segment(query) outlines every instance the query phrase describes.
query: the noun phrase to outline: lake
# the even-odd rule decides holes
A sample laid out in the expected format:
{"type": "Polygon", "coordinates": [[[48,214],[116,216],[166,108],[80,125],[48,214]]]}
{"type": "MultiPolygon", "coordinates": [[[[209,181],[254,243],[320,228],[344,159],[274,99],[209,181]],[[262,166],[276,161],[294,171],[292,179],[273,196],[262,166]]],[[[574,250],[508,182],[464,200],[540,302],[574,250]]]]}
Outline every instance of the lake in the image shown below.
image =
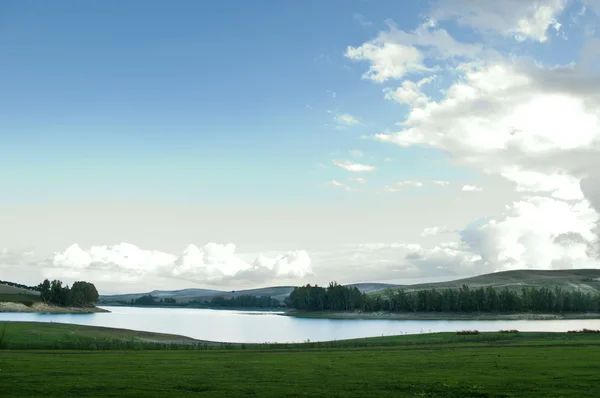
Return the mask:
{"type": "Polygon", "coordinates": [[[460,330],[496,331],[503,329],[515,329],[521,331],[537,331],[560,332],[584,328],[593,329],[600,329],[600,319],[578,320],[524,320],[508,321],[476,320],[472,321],[456,320],[369,320],[311,319],[282,316],[275,312],[232,311],[226,310],[113,307],[104,306],[112,313],[75,314],[0,313],[0,321],[24,321],[53,322],[129,329],[181,335],[204,340],[227,342],[243,342],[247,343],[321,341],[389,335],[426,333],[435,332],[454,332],[460,330]]]}

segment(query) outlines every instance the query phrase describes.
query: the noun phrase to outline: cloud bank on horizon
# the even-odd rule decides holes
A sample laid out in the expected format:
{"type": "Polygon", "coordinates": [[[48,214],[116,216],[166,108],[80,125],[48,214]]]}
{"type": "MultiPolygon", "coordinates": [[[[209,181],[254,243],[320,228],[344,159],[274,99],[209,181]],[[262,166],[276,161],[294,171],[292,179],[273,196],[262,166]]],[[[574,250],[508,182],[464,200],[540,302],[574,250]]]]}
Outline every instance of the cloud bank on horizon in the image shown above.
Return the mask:
{"type": "MultiPolygon", "coordinates": [[[[328,62],[344,65],[359,86],[378,91],[383,110],[396,109],[380,118],[396,118],[394,124],[380,126],[374,116],[360,110],[327,112],[328,124],[336,140],[352,139],[352,150],[333,153],[331,158],[317,160],[322,166],[314,189],[337,192],[340,205],[369,196],[393,199],[402,195],[438,195],[441,191],[460,200],[476,201],[488,192],[492,195],[508,186],[513,199],[505,203],[503,210],[478,219],[462,219],[462,228],[451,228],[443,223],[422,225],[412,240],[397,240],[393,235],[386,241],[339,244],[313,250],[309,247],[238,254],[233,242],[208,243],[201,247],[191,244],[177,254],[124,243],[99,242],[95,245],[81,246],[76,242],[46,257],[8,248],[0,251],[0,270],[35,269],[42,276],[141,284],[150,277],[218,286],[251,286],[315,281],[321,283],[336,279],[346,282],[442,276],[455,277],[522,268],[543,269],[600,268],[600,36],[596,30],[600,21],[600,0],[508,0],[501,2],[462,0],[430,1],[423,14],[415,13],[411,27],[393,21],[394,11],[387,12],[391,19],[379,22],[366,18],[363,10],[350,22],[368,36],[361,43],[348,43],[327,56],[328,62]],[[444,163],[427,177],[390,173],[391,159],[374,149],[381,147],[395,159],[424,151],[443,155],[444,163]],[[451,179],[441,172],[448,165],[478,173],[478,179],[451,179]]],[[[344,90],[322,87],[329,101],[340,101],[344,90]]],[[[411,212],[424,212],[428,209],[407,209],[411,212]]]]}

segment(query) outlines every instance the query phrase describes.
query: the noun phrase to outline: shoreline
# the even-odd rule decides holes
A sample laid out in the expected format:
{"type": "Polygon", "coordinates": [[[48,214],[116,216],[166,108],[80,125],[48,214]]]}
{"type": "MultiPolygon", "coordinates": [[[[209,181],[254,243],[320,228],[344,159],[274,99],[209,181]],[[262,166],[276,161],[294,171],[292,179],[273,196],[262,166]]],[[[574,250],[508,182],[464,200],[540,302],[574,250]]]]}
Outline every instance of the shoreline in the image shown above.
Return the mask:
{"type": "Polygon", "coordinates": [[[379,312],[309,312],[289,311],[279,315],[299,318],[316,319],[364,320],[405,320],[424,321],[428,320],[435,321],[466,321],[489,320],[567,320],[590,319],[600,319],[600,313],[569,313],[563,314],[541,313],[445,313],[427,312],[401,313],[379,312]]]}
{"type": "Polygon", "coordinates": [[[8,302],[0,302],[0,313],[29,313],[52,314],[81,314],[104,313],[109,313],[110,311],[97,307],[86,308],[82,307],[62,307],[54,306],[43,303],[35,303],[30,306],[28,306],[22,303],[8,302]]]}

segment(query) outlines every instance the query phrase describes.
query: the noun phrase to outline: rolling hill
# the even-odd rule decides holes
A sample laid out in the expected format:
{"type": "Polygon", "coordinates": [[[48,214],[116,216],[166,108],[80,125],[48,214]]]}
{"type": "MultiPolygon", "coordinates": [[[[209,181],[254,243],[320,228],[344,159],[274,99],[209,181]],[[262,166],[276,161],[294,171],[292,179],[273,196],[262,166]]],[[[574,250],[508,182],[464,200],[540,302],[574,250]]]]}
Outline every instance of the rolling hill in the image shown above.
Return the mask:
{"type": "MultiPolygon", "coordinates": [[[[403,289],[410,291],[429,289],[460,288],[463,284],[473,288],[490,286],[500,289],[506,287],[510,289],[520,289],[527,286],[539,288],[544,287],[554,288],[559,287],[564,290],[581,290],[585,292],[600,292],[600,269],[576,269],[574,270],[522,270],[506,271],[488,274],[445,282],[429,283],[409,285],[400,285],[381,283],[361,283],[349,284],[349,286],[356,286],[359,290],[370,294],[380,292],[389,289],[403,289]]],[[[175,298],[178,303],[184,304],[193,301],[209,301],[214,297],[230,298],[242,295],[267,296],[283,301],[293,290],[295,286],[275,286],[255,289],[232,291],[224,291],[205,289],[187,289],[171,291],[160,290],[144,293],[100,296],[100,304],[107,304],[128,301],[147,295],[162,298],[175,298]]]]}
{"type": "Polygon", "coordinates": [[[28,295],[39,296],[39,292],[19,287],[9,285],[5,283],[0,283],[0,294],[15,295],[28,295]]]}
{"type": "Polygon", "coordinates": [[[403,287],[408,291],[414,290],[453,288],[460,288],[463,284],[472,288],[485,287],[490,286],[501,289],[506,287],[510,289],[520,289],[523,287],[537,287],[535,288],[548,287],[550,288],[559,287],[564,290],[581,290],[585,292],[600,292],[600,269],[576,269],[572,270],[516,270],[499,272],[445,282],[418,284],[403,287]]]}

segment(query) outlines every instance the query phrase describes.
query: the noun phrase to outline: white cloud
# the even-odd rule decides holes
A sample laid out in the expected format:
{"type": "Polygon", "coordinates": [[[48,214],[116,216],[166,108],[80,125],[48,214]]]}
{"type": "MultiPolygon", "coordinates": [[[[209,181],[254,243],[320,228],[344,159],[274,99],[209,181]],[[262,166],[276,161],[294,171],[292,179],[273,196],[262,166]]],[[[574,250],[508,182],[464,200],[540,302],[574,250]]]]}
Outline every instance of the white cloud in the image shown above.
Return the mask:
{"type": "Polygon", "coordinates": [[[580,183],[579,179],[567,174],[564,172],[555,172],[545,173],[534,171],[521,170],[516,167],[508,167],[500,173],[504,177],[516,183],[516,188],[518,192],[531,192],[538,193],[543,192],[550,193],[552,197],[569,200],[580,200],[584,198],[580,187],[580,183]]]}
{"type": "Polygon", "coordinates": [[[337,250],[325,253],[313,253],[315,267],[325,279],[343,278],[342,283],[361,281],[371,281],[395,279],[408,279],[418,277],[427,277],[445,275],[455,276],[462,275],[471,275],[477,267],[481,260],[480,256],[465,250],[458,244],[446,242],[428,249],[416,243],[390,243],[374,242],[359,244],[347,244],[337,250]]]}
{"type": "Polygon", "coordinates": [[[99,271],[105,275],[104,280],[112,280],[120,281],[124,278],[134,280],[150,276],[180,279],[207,284],[225,284],[236,281],[264,282],[284,278],[301,278],[312,273],[310,258],[306,251],[292,251],[270,259],[260,255],[252,264],[245,261],[235,253],[236,247],[232,244],[207,243],[202,249],[194,245],[188,245],[180,255],[142,249],[127,242],[111,246],[95,246],[85,249],[76,244],[69,246],[66,250],[56,253],[50,261],[42,264],[45,268],[45,274],[56,276],[56,269],[60,269],[60,274],[66,277],[77,278],[88,272],[99,271]]]}
{"type": "Polygon", "coordinates": [[[483,188],[475,186],[471,185],[463,185],[462,189],[460,190],[467,192],[481,192],[483,188]]]}
{"type": "Polygon", "coordinates": [[[333,164],[346,170],[352,172],[371,172],[377,170],[374,166],[355,163],[348,161],[335,160],[334,159],[333,164]]]}
{"type": "Polygon", "coordinates": [[[339,182],[335,180],[332,180],[328,182],[328,184],[334,187],[341,188],[347,191],[351,191],[352,189],[351,187],[346,184],[339,182]]]}
{"type": "Polygon", "coordinates": [[[421,234],[422,237],[435,236],[445,233],[449,231],[447,227],[445,226],[436,226],[432,227],[429,227],[425,228],[421,234]]]}
{"type": "Polygon", "coordinates": [[[383,90],[385,99],[394,100],[402,104],[406,104],[414,106],[419,106],[425,104],[429,101],[428,97],[423,94],[421,90],[421,87],[432,82],[437,77],[433,75],[422,79],[415,83],[415,82],[408,80],[404,80],[401,86],[395,89],[387,88],[383,90]]]}
{"type": "Polygon", "coordinates": [[[405,188],[406,187],[410,187],[419,188],[423,186],[423,183],[419,181],[399,181],[392,184],[388,185],[384,187],[384,191],[390,193],[397,192],[405,188]]]}
{"type": "MultiPolygon", "coordinates": [[[[547,196],[526,197],[508,206],[505,214],[497,215],[493,220],[466,229],[462,237],[470,243],[455,249],[480,253],[484,259],[477,265],[480,272],[522,267],[555,268],[589,267],[597,265],[598,235],[598,213],[600,209],[600,189],[595,188],[600,179],[600,72],[597,66],[600,56],[600,41],[591,38],[582,49],[579,63],[547,66],[530,58],[504,58],[497,53],[485,58],[467,60],[455,68],[459,78],[445,90],[441,99],[435,100],[423,95],[417,83],[405,80],[399,90],[386,90],[385,97],[411,106],[408,115],[399,125],[399,131],[376,134],[375,139],[405,147],[431,147],[449,154],[455,165],[472,168],[485,175],[500,176],[514,183],[517,193],[547,196]]],[[[432,16],[438,19],[458,19],[460,23],[485,31],[543,42],[565,3],[549,0],[535,2],[518,0],[501,3],[458,0],[440,2],[432,16]],[[453,11],[449,5],[456,5],[453,11]]],[[[384,46],[384,36],[394,43],[398,40],[390,38],[398,32],[386,32],[379,35],[378,46],[384,46]]],[[[462,191],[481,191],[479,187],[464,185],[462,191]]],[[[380,76],[379,81],[395,76],[380,76]]],[[[486,192],[495,187],[486,185],[486,192]]]]}
{"type": "MultiPolygon", "coordinates": [[[[446,30],[438,28],[429,20],[411,32],[404,31],[396,27],[392,22],[388,22],[389,31],[382,32],[373,40],[357,47],[349,46],[345,54],[347,58],[357,61],[367,61],[370,65],[369,69],[362,77],[380,83],[390,79],[399,79],[410,73],[417,73],[432,72],[436,69],[425,66],[425,59],[430,58],[436,60],[449,60],[459,58],[472,59],[483,51],[483,46],[476,44],[467,44],[458,42],[451,37],[446,30]]],[[[421,80],[423,85],[434,78],[430,77],[426,80],[421,80]]]]}
{"type": "Polygon", "coordinates": [[[356,158],[365,156],[364,155],[363,152],[359,150],[351,150],[350,153],[350,155],[356,158]]]}
{"type": "Polygon", "coordinates": [[[450,184],[450,182],[449,181],[441,180],[433,180],[430,182],[436,185],[442,186],[446,186],[450,184]]]}
{"type": "Polygon", "coordinates": [[[425,71],[428,69],[423,65],[424,57],[415,47],[393,43],[386,43],[380,44],[366,43],[359,47],[347,47],[346,56],[353,60],[362,61],[366,60],[371,63],[370,70],[362,77],[379,82],[383,82],[390,78],[397,79],[412,71],[425,71]]]}
{"type": "Polygon", "coordinates": [[[500,2],[472,0],[439,0],[430,17],[439,20],[457,20],[459,24],[466,25],[485,33],[494,33],[506,36],[511,36],[520,42],[527,39],[542,42],[547,40],[547,33],[550,28],[558,31],[561,26],[557,19],[567,5],[567,0],[505,0],[500,2]]]}
{"type": "Polygon", "coordinates": [[[546,197],[532,197],[514,203],[507,207],[507,212],[502,218],[471,225],[461,232],[462,238],[472,251],[481,255],[489,270],[501,270],[525,268],[547,269],[564,268],[594,268],[600,264],[590,256],[589,250],[596,237],[592,231],[598,220],[598,215],[585,201],[574,204],[546,197]]]}
{"type": "Polygon", "coordinates": [[[336,98],[337,96],[336,92],[330,90],[326,90],[326,93],[332,97],[332,98],[336,98]]]}
{"type": "Polygon", "coordinates": [[[361,184],[365,184],[366,183],[366,179],[359,177],[350,177],[349,176],[348,181],[357,183],[361,184]]]}
{"type": "Polygon", "coordinates": [[[384,158],[384,162],[392,162],[393,160],[394,159],[388,158],[384,158]]]}
{"type": "Polygon", "coordinates": [[[343,113],[339,114],[336,114],[333,119],[334,123],[339,127],[351,127],[360,124],[359,120],[353,116],[347,113],[343,113]]]}
{"type": "Polygon", "coordinates": [[[422,93],[417,84],[409,80],[405,80],[402,85],[394,90],[389,88],[383,90],[384,94],[384,98],[390,100],[394,100],[402,104],[406,104],[415,106],[419,106],[428,102],[428,98],[422,93]]]}

